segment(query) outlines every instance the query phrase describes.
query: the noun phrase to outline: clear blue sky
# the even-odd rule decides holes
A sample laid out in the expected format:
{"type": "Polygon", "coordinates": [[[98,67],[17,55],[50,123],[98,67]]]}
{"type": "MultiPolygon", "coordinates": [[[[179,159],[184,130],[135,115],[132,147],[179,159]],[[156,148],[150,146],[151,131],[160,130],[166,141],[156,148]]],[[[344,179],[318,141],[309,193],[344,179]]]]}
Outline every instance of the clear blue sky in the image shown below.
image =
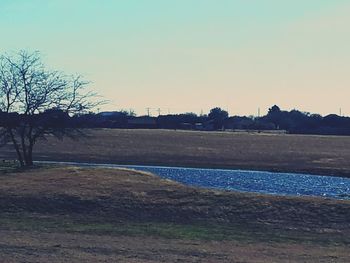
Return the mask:
{"type": "Polygon", "coordinates": [[[350,114],[349,98],[350,94],[350,1],[344,0],[98,0],[0,0],[1,53],[24,49],[41,51],[46,65],[70,73],[80,73],[92,82],[91,87],[111,102],[103,108],[107,110],[131,108],[144,115],[146,107],[161,108],[163,112],[193,112],[207,111],[214,106],[221,106],[233,114],[256,114],[258,106],[264,112],[270,106],[277,104],[286,109],[298,108],[306,111],[323,113],[338,113],[340,106],[345,114],[350,114]]]}

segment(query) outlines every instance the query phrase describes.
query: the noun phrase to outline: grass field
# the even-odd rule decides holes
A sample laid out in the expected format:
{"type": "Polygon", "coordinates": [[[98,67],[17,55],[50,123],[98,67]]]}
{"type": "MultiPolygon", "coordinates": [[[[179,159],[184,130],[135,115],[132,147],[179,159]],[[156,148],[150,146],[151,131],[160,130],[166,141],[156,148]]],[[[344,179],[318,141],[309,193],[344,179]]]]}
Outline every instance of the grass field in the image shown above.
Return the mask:
{"type": "MultiPolygon", "coordinates": [[[[220,262],[349,262],[350,238],[350,201],[340,201],[317,198],[285,197],[197,189],[159,178],[153,175],[136,171],[53,166],[38,167],[28,170],[20,170],[11,163],[5,162],[0,164],[0,262],[220,262]]],[[[38,144],[35,155],[36,160],[48,160],[128,164],[138,164],[255,169],[260,170],[301,172],[350,177],[350,137],[279,135],[158,130],[118,130],[97,129],[85,131],[88,135],[77,140],[66,139],[62,141],[51,138],[38,144]]],[[[5,159],[13,158],[13,148],[0,148],[0,156],[5,159]]]]}
{"type": "MultiPolygon", "coordinates": [[[[37,147],[35,157],[42,160],[80,161],[125,164],[145,164],[181,166],[256,169],[275,171],[302,172],[326,175],[345,176],[350,177],[350,137],[289,135],[279,135],[236,133],[204,132],[160,130],[124,130],[96,129],[85,131],[89,136],[78,140],[66,139],[62,141],[51,139],[41,142],[37,147]]],[[[10,148],[0,150],[1,157],[8,158],[14,151],[10,148]]]]}
{"type": "Polygon", "coordinates": [[[0,254],[2,262],[196,262],[348,262],[350,245],[350,202],[309,198],[281,197],[197,189],[159,178],[150,174],[126,170],[98,169],[56,166],[37,168],[25,171],[4,169],[0,176],[0,254]]]}

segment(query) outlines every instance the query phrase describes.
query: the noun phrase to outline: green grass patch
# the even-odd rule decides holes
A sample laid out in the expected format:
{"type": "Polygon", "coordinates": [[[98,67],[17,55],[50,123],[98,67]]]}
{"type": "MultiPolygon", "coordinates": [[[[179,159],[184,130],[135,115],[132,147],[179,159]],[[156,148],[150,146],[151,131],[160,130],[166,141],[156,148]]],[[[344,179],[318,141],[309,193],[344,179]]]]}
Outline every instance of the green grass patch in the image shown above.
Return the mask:
{"type": "Polygon", "coordinates": [[[71,233],[76,233],[100,235],[129,236],[151,236],[171,239],[219,241],[227,240],[236,241],[247,243],[255,243],[259,242],[270,243],[298,243],[328,245],[350,245],[350,239],[347,237],[310,232],[278,230],[274,229],[251,227],[239,225],[226,225],[208,224],[188,225],[168,223],[146,222],[147,223],[127,222],[101,222],[100,220],[71,218],[62,216],[52,217],[54,216],[47,217],[34,215],[3,215],[0,219],[0,229],[25,231],[48,232],[71,233]]]}
{"type": "Polygon", "coordinates": [[[20,166],[18,162],[14,160],[0,160],[0,174],[3,173],[9,173],[17,171],[20,169],[20,166]]]}

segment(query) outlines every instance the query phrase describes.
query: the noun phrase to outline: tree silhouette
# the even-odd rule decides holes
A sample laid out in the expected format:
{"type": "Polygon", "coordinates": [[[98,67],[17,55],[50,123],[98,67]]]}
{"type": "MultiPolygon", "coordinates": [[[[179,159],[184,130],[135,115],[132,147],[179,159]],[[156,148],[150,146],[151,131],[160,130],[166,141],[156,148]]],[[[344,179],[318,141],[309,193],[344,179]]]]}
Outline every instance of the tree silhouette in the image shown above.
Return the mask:
{"type": "Polygon", "coordinates": [[[209,120],[212,120],[214,125],[214,129],[222,129],[224,122],[224,120],[228,118],[228,116],[229,116],[227,111],[223,110],[219,107],[214,107],[216,108],[211,109],[209,114],[208,115],[209,120]]]}
{"type": "Polygon", "coordinates": [[[280,113],[281,111],[279,106],[276,105],[272,106],[270,109],[269,107],[268,114],[280,113]]]}
{"type": "Polygon", "coordinates": [[[41,60],[40,55],[37,51],[32,53],[25,51],[21,51],[13,56],[4,55],[0,57],[0,96],[1,128],[0,137],[3,144],[12,143],[16,152],[18,160],[21,166],[29,166],[33,165],[33,149],[35,144],[38,140],[50,135],[60,138],[64,136],[73,136],[77,131],[68,128],[67,121],[70,115],[86,112],[101,102],[92,102],[91,98],[95,96],[95,93],[89,92],[83,92],[88,83],[79,76],[68,76],[56,71],[51,71],[47,70],[41,60]]]}

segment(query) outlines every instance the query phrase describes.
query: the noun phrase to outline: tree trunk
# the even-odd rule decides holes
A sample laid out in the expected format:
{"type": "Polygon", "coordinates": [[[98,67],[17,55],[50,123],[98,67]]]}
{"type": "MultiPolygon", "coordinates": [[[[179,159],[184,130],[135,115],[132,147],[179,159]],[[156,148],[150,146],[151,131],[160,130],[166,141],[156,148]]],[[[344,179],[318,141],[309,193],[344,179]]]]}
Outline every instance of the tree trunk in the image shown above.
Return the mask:
{"type": "Polygon", "coordinates": [[[10,128],[9,131],[11,138],[13,144],[16,151],[18,161],[19,161],[21,167],[24,167],[25,165],[25,163],[23,157],[21,153],[20,148],[16,140],[12,130],[10,128]]]}
{"type": "Polygon", "coordinates": [[[28,167],[33,166],[34,165],[33,161],[32,156],[27,156],[25,160],[25,166],[28,167]]]}
{"type": "Polygon", "coordinates": [[[29,146],[26,153],[25,160],[25,166],[30,167],[28,166],[32,166],[34,165],[33,160],[32,154],[33,152],[33,146],[32,144],[30,145],[29,146]]]}
{"type": "Polygon", "coordinates": [[[30,140],[29,145],[26,144],[26,138],[25,127],[24,127],[21,132],[21,146],[24,159],[24,164],[25,167],[29,167],[33,165],[32,154],[32,145],[30,140]]]}

